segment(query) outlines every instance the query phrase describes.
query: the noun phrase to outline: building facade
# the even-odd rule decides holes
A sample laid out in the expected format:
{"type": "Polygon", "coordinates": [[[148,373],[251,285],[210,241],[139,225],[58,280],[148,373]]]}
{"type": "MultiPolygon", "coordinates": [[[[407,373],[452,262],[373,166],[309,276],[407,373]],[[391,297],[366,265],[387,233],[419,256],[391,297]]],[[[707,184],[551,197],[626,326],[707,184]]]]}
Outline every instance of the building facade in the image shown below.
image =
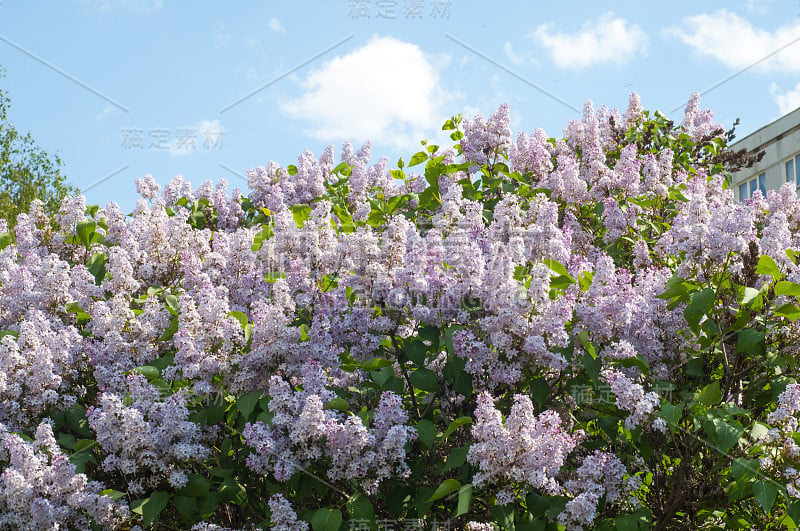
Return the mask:
{"type": "Polygon", "coordinates": [[[732,175],[734,193],[738,202],[749,198],[755,190],[760,190],[764,196],[769,189],[778,189],[787,182],[793,182],[796,188],[800,187],[800,107],[786,115],[748,135],[731,146],[733,150],[745,149],[750,153],[761,151],[765,152],[763,159],[751,168],[741,170],[732,175]]]}

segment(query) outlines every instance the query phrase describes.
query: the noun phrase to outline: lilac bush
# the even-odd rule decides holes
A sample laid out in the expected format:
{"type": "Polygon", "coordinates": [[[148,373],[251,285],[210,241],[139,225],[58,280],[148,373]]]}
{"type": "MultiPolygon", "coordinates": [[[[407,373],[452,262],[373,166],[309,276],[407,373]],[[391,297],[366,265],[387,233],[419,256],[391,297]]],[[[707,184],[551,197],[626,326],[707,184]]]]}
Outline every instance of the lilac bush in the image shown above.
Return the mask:
{"type": "Polygon", "coordinates": [[[248,172],[248,194],[209,181],[196,188],[179,176],[162,188],[150,175],[136,181],[141,200],[128,216],[117,205],[87,206],[82,196],[66,198],[52,219],[37,202],[0,236],[0,528],[18,529],[374,529],[388,525],[423,528],[570,530],[595,529],[787,529],[800,525],[800,393],[797,381],[800,304],[800,204],[791,185],[737,204],[729,187],[729,172],[753,162],[755,157],[727,149],[730,137],[693,96],[681,125],[648,111],[634,94],[625,113],[588,104],[557,140],[538,130],[513,136],[506,104],[487,118],[447,120],[452,146],[423,145],[409,160],[372,159],[372,145],[304,153],[286,168],[272,162],[248,172]]]}

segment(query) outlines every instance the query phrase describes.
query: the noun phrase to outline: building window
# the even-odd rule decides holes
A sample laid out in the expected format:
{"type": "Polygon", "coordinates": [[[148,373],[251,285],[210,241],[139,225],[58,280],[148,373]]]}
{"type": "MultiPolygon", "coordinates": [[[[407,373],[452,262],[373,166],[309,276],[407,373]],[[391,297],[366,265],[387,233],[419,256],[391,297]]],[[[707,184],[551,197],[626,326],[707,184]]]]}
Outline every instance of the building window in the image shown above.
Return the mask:
{"type": "Polygon", "coordinates": [[[765,172],[763,172],[757,176],[739,185],[739,196],[742,201],[752,196],[756,189],[761,190],[762,196],[766,196],[766,176],[765,172]]]}
{"type": "Polygon", "coordinates": [[[793,158],[791,158],[785,162],[786,178],[786,182],[793,182],[797,185],[800,184],[800,153],[793,158]]]}

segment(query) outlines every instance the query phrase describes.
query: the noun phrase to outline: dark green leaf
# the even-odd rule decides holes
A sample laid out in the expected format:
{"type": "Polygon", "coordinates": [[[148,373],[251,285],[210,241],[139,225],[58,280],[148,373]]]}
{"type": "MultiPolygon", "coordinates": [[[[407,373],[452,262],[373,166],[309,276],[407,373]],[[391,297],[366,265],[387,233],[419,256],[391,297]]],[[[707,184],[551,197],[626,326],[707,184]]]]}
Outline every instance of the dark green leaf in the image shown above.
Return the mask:
{"type": "Polygon", "coordinates": [[[736,350],[737,353],[742,352],[748,353],[755,356],[759,355],[763,355],[765,346],[764,343],[766,332],[752,329],[744,329],[739,332],[738,335],[736,350]]]}
{"type": "Polygon", "coordinates": [[[222,501],[238,505],[243,505],[247,503],[247,493],[245,488],[233,477],[227,477],[219,488],[218,490],[220,498],[222,501]]]}
{"type": "Polygon", "coordinates": [[[192,497],[196,498],[206,496],[210,490],[210,483],[205,477],[199,474],[193,473],[187,476],[188,480],[186,485],[175,492],[182,496],[192,497]]]}
{"type": "Polygon", "coordinates": [[[773,482],[769,480],[759,481],[754,482],[752,486],[753,493],[757,501],[758,501],[765,513],[769,514],[777,495],[777,489],[773,482]]]}
{"type": "Polygon", "coordinates": [[[531,382],[531,395],[539,408],[544,408],[548,396],[551,389],[544,378],[537,378],[531,382]]]}
{"type": "Polygon", "coordinates": [[[417,422],[416,427],[418,434],[418,440],[424,444],[427,448],[431,448],[435,439],[436,433],[436,428],[433,422],[427,419],[421,419],[417,422]]]}
{"type": "Polygon", "coordinates": [[[130,507],[133,512],[143,516],[143,522],[146,527],[155,522],[162,511],[166,508],[169,498],[168,492],[159,491],[152,493],[148,498],[131,501],[130,507]]]}
{"type": "Polygon", "coordinates": [[[424,368],[420,368],[412,372],[409,378],[412,384],[415,388],[432,393],[438,391],[438,387],[436,375],[433,371],[424,368]]]}
{"type": "Polygon", "coordinates": [[[342,513],[337,509],[319,508],[314,514],[311,520],[311,523],[313,531],[338,531],[342,522],[342,513]]]}
{"type": "Polygon", "coordinates": [[[466,462],[466,458],[469,450],[470,444],[460,447],[453,448],[450,452],[444,467],[444,470],[460,467],[462,465],[466,462]]]}
{"type": "Polygon", "coordinates": [[[731,466],[731,473],[736,480],[742,480],[746,481],[756,476],[760,469],[758,461],[744,458],[736,458],[731,466]]]}
{"type": "Polygon", "coordinates": [[[350,520],[362,520],[373,521],[375,518],[375,513],[373,505],[367,496],[361,493],[355,493],[349,497],[346,506],[348,514],[350,520]]]}
{"type": "Polygon", "coordinates": [[[197,498],[179,495],[175,495],[171,500],[181,515],[192,523],[196,519],[198,507],[197,498]]]}
{"type": "Polygon", "coordinates": [[[427,347],[422,341],[418,340],[408,342],[404,346],[404,353],[412,362],[421,367],[425,365],[425,360],[427,353],[427,347]]]}
{"type": "Polygon", "coordinates": [[[236,403],[237,407],[245,419],[247,419],[255,408],[257,403],[260,398],[260,394],[255,392],[243,395],[237,399],[236,403]]]}

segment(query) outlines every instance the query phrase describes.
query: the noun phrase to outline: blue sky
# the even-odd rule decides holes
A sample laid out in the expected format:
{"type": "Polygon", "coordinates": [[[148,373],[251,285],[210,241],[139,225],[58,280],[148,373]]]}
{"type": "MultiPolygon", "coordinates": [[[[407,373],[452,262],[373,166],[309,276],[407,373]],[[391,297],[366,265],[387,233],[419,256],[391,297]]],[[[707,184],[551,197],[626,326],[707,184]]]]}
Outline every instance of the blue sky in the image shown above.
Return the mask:
{"type": "Polygon", "coordinates": [[[584,101],[625,109],[630,91],[640,93],[645,109],[660,109],[678,121],[690,92],[704,93],[701,100],[727,128],[738,116],[740,138],[800,106],[800,0],[642,2],[638,1],[484,2],[460,0],[356,0],[235,2],[136,0],[0,0],[0,65],[6,70],[0,86],[11,99],[10,117],[17,128],[31,134],[42,147],[61,156],[68,181],[84,190],[90,205],[116,201],[128,212],[136,205],[135,178],[151,173],[162,185],[179,173],[194,184],[222,178],[246,191],[245,170],[274,161],[287,166],[307,147],[317,155],[329,144],[373,142],[373,157],[410,158],[422,138],[441,139],[440,124],[454,113],[490,115],[503,101],[510,105],[514,132],[542,129],[558,138],[569,119],[579,118],[584,101]]]}

